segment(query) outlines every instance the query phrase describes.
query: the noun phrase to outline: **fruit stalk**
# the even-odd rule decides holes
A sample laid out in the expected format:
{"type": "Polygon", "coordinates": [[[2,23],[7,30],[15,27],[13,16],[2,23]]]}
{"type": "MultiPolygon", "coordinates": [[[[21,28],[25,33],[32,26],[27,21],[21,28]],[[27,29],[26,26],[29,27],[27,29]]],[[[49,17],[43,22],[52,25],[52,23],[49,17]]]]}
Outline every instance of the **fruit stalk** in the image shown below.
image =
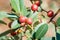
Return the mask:
{"type": "Polygon", "coordinates": [[[41,11],[41,12],[44,11],[47,13],[46,9],[45,11],[40,5],[41,11]]]}

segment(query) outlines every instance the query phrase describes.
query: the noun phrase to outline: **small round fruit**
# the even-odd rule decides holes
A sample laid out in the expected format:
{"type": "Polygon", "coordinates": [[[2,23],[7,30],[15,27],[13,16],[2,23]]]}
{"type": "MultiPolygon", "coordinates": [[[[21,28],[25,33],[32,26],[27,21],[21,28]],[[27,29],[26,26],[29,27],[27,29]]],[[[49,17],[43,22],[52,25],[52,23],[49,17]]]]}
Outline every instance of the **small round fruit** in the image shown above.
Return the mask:
{"type": "Polygon", "coordinates": [[[38,6],[40,6],[40,1],[35,1],[35,4],[38,6]]]}
{"type": "Polygon", "coordinates": [[[22,32],[22,30],[17,30],[17,32],[18,34],[22,32]]]}
{"type": "Polygon", "coordinates": [[[51,10],[49,11],[48,11],[47,15],[48,17],[52,17],[54,14],[55,13],[51,10]]]}
{"type": "Polygon", "coordinates": [[[15,32],[11,32],[11,35],[14,36],[18,33],[15,32]]]}
{"type": "Polygon", "coordinates": [[[32,23],[32,19],[30,18],[29,17],[26,21],[26,23],[31,25],[32,23]]]}
{"type": "Polygon", "coordinates": [[[31,7],[32,11],[37,11],[38,10],[38,6],[35,4],[34,3],[31,7]]]}
{"type": "Polygon", "coordinates": [[[24,26],[25,26],[25,23],[22,23],[19,25],[24,26]]]}
{"type": "Polygon", "coordinates": [[[26,21],[26,17],[22,16],[20,16],[19,21],[20,23],[24,23],[26,21]]]}

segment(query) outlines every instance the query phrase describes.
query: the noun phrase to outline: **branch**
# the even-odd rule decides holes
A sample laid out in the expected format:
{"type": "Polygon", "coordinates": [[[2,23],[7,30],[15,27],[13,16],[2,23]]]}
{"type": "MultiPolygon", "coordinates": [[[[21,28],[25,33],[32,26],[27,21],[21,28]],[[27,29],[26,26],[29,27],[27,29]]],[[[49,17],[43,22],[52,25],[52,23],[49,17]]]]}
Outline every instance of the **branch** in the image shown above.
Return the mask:
{"type": "Polygon", "coordinates": [[[40,5],[41,11],[41,12],[44,11],[47,13],[46,9],[45,11],[40,5]]]}

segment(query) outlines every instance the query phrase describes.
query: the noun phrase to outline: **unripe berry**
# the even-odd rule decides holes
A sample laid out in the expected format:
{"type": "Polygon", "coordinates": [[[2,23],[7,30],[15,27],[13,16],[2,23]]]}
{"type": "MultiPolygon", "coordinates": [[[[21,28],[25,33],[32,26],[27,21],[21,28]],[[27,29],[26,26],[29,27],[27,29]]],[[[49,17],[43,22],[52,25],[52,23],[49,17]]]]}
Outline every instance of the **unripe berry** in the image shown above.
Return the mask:
{"type": "Polygon", "coordinates": [[[22,32],[23,31],[19,29],[18,31],[17,29],[17,32],[18,34],[22,32]]]}
{"type": "Polygon", "coordinates": [[[54,14],[55,13],[51,10],[49,10],[47,14],[48,17],[52,17],[54,14]]]}
{"type": "Polygon", "coordinates": [[[34,3],[31,7],[32,11],[37,11],[38,10],[38,6],[35,4],[34,3]]]}
{"type": "Polygon", "coordinates": [[[11,35],[14,36],[18,33],[15,32],[11,32],[11,35]]]}

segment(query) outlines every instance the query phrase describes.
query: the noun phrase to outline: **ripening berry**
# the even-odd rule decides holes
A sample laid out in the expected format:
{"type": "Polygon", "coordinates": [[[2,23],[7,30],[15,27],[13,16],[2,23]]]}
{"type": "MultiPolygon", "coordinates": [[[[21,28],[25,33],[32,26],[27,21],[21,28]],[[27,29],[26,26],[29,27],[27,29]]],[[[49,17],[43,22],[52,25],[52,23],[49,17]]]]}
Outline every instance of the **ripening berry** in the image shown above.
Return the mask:
{"type": "Polygon", "coordinates": [[[15,32],[11,32],[11,35],[14,36],[18,33],[15,32]]]}
{"type": "Polygon", "coordinates": [[[26,23],[31,25],[32,23],[32,19],[30,18],[29,17],[26,21],[26,23]]]}
{"type": "Polygon", "coordinates": [[[52,17],[54,14],[55,13],[51,10],[49,10],[47,14],[48,17],[52,17]]]}
{"type": "Polygon", "coordinates": [[[17,32],[18,34],[22,32],[23,31],[19,29],[18,31],[17,29],[17,32]]]}
{"type": "Polygon", "coordinates": [[[40,6],[40,1],[35,1],[35,4],[38,6],[40,6]]]}
{"type": "Polygon", "coordinates": [[[26,17],[22,16],[20,16],[19,21],[20,23],[24,23],[26,21],[26,17]]]}
{"type": "Polygon", "coordinates": [[[31,7],[32,11],[37,11],[38,10],[38,6],[35,4],[34,3],[31,7]]]}

